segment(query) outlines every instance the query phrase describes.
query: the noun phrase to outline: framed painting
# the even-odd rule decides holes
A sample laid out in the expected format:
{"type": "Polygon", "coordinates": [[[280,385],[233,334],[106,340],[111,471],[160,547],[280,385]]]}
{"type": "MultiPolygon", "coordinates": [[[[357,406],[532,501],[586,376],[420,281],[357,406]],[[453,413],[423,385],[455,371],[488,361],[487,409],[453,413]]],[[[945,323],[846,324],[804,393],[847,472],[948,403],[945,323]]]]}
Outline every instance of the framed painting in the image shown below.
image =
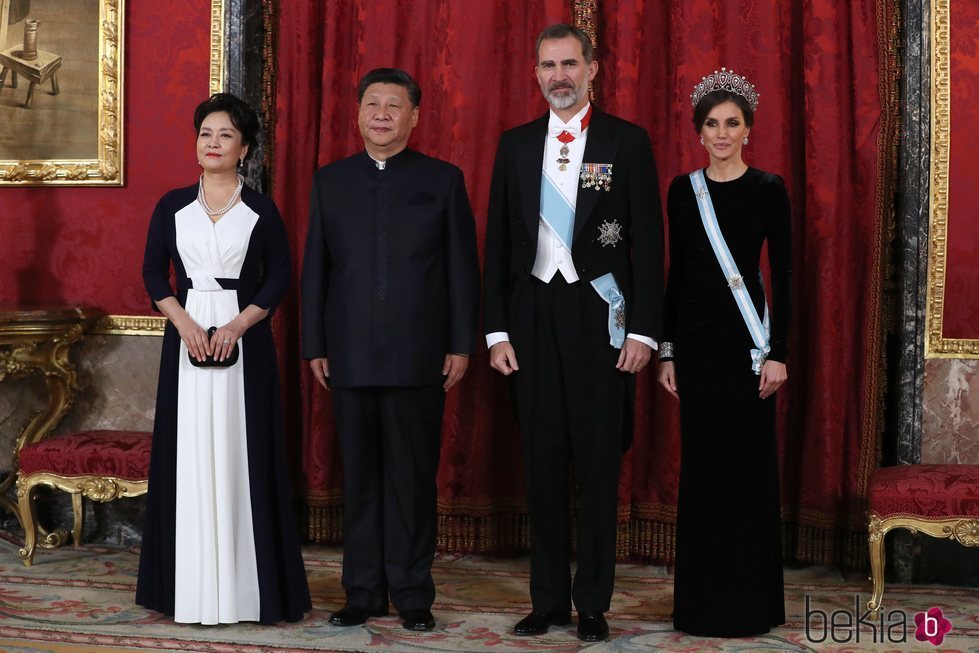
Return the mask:
{"type": "Polygon", "coordinates": [[[979,163],[975,160],[972,127],[979,118],[979,5],[974,0],[931,0],[931,141],[930,212],[927,315],[924,356],[931,358],[979,358],[979,249],[979,195],[975,191],[976,179],[979,175],[979,163]]]}
{"type": "Polygon", "coordinates": [[[0,0],[0,185],[42,186],[49,185],[123,185],[123,180],[124,0],[0,0]]]}

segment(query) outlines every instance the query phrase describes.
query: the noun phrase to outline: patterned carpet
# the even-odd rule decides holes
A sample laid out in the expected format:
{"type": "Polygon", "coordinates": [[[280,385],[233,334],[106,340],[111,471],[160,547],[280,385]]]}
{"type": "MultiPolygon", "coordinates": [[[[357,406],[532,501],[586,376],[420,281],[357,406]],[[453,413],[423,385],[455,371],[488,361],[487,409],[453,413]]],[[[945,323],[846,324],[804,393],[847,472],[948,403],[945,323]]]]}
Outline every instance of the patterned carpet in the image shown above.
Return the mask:
{"type": "MultiPolygon", "coordinates": [[[[786,569],[786,604],[789,622],[768,636],[734,641],[704,639],[675,633],[671,627],[672,580],[662,567],[619,565],[610,623],[613,636],[606,642],[586,645],[576,639],[573,626],[554,628],[544,637],[515,638],[509,629],[528,609],[526,560],[441,556],[436,562],[437,602],[433,610],[439,623],[433,633],[406,632],[394,616],[369,621],[365,627],[344,629],[328,626],[328,614],[342,604],[339,550],[312,546],[304,550],[315,610],[300,623],[268,628],[245,624],[209,627],[178,625],[132,604],[138,556],[134,551],[103,548],[39,550],[32,568],[22,566],[14,539],[0,535],[0,651],[13,653],[44,651],[63,653],[94,653],[144,651],[194,651],[220,653],[288,653],[314,651],[391,651],[415,653],[437,651],[633,652],[638,651],[979,651],[979,592],[971,589],[915,586],[888,586],[883,616],[858,630],[854,625],[864,610],[853,616],[856,595],[864,605],[871,587],[861,576],[845,576],[826,568],[786,569]],[[940,646],[915,640],[915,615],[937,606],[952,625],[940,646]],[[829,628],[820,610],[838,626],[829,628]],[[806,615],[806,595],[809,599],[809,619],[806,615]]],[[[721,610],[724,606],[704,606],[704,610],[721,610]]]]}

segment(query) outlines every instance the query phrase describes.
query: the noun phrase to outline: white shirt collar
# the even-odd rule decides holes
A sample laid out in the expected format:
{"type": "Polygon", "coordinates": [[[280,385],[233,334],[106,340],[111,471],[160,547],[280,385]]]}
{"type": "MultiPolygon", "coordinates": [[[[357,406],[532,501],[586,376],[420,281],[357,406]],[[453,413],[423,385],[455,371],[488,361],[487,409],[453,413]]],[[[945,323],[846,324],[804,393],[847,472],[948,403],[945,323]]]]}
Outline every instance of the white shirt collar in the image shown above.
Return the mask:
{"type": "Polygon", "coordinates": [[[566,131],[577,139],[582,135],[581,122],[591,106],[589,101],[566,123],[551,109],[549,115],[548,131],[549,135],[555,137],[563,131],[566,131]]]}

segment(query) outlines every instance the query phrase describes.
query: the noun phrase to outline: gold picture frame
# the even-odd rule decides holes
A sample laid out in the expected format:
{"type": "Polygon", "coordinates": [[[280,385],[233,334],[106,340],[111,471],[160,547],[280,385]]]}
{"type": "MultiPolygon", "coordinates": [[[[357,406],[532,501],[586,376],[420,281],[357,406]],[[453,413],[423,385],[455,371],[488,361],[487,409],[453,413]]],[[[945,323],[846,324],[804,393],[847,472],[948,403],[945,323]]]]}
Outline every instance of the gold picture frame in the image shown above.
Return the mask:
{"type": "Polygon", "coordinates": [[[930,164],[930,230],[926,315],[925,358],[979,358],[979,339],[947,338],[943,332],[947,255],[951,101],[951,63],[950,0],[932,0],[931,24],[931,127],[930,164]]]}
{"type": "MultiPolygon", "coordinates": [[[[211,94],[222,91],[224,87],[225,56],[224,43],[225,0],[211,0],[210,38],[209,54],[210,60],[209,71],[209,90],[211,94]]],[[[152,316],[126,315],[107,315],[101,319],[91,332],[96,334],[111,335],[163,336],[167,318],[152,316]]]]}
{"type": "MultiPolygon", "coordinates": [[[[124,182],[123,149],[124,50],[125,0],[100,0],[98,23],[97,92],[93,101],[97,104],[97,143],[93,158],[72,158],[0,159],[0,186],[121,186],[124,182]]],[[[35,84],[43,90],[50,83],[53,95],[60,93],[57,77],[62,62],[60,56],[44,52],[53,59],[34,81],[27,76],[23,82],[31,82],[22,111],[33,111],[30,107],[35,84]]],[[[20,61],[15,55],[23,53],[5,51],[7,23],[6,13],[10,7],[10,0],[0,0],[0,37],[0,54],[14,55],[7,63],[20,61]]],[[[17,75],[17,67],[11,67],[11,84],[17,75]]]]}

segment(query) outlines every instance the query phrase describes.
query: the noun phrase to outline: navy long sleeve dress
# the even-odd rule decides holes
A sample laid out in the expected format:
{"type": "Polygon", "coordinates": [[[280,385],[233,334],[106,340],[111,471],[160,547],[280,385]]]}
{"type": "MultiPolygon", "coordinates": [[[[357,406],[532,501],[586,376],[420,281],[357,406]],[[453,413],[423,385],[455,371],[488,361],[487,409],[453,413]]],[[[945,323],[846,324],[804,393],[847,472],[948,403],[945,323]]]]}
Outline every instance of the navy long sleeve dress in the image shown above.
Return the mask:
{"type": "Polygon", "coordinates": [[[198,185],[169,192],[160,200],[150,222],[143,266],[144,283],[154,303],[173,295],[202,328],[224,325],[251,303],[270,311],[270,315],[249,329],[239,342],[239,360],[229,368],[198,368],[190,364],[186,348],[172,322],[167,323],[163,341],[154,427],[147,505],[135,602],[172,616],[179,622],[208,624],[256,621],[265,623],[300,620],[311,605],[294,516],[285,456],[279,380],[270,316],[287,289],[290,279],[289,249],[284,226],[275,205],[264,196],[244,187],[240,202],[213,224],[196,200],[198,185]],[[170,285],[171,262],[176,275],[176,293],[170,285]]]}

